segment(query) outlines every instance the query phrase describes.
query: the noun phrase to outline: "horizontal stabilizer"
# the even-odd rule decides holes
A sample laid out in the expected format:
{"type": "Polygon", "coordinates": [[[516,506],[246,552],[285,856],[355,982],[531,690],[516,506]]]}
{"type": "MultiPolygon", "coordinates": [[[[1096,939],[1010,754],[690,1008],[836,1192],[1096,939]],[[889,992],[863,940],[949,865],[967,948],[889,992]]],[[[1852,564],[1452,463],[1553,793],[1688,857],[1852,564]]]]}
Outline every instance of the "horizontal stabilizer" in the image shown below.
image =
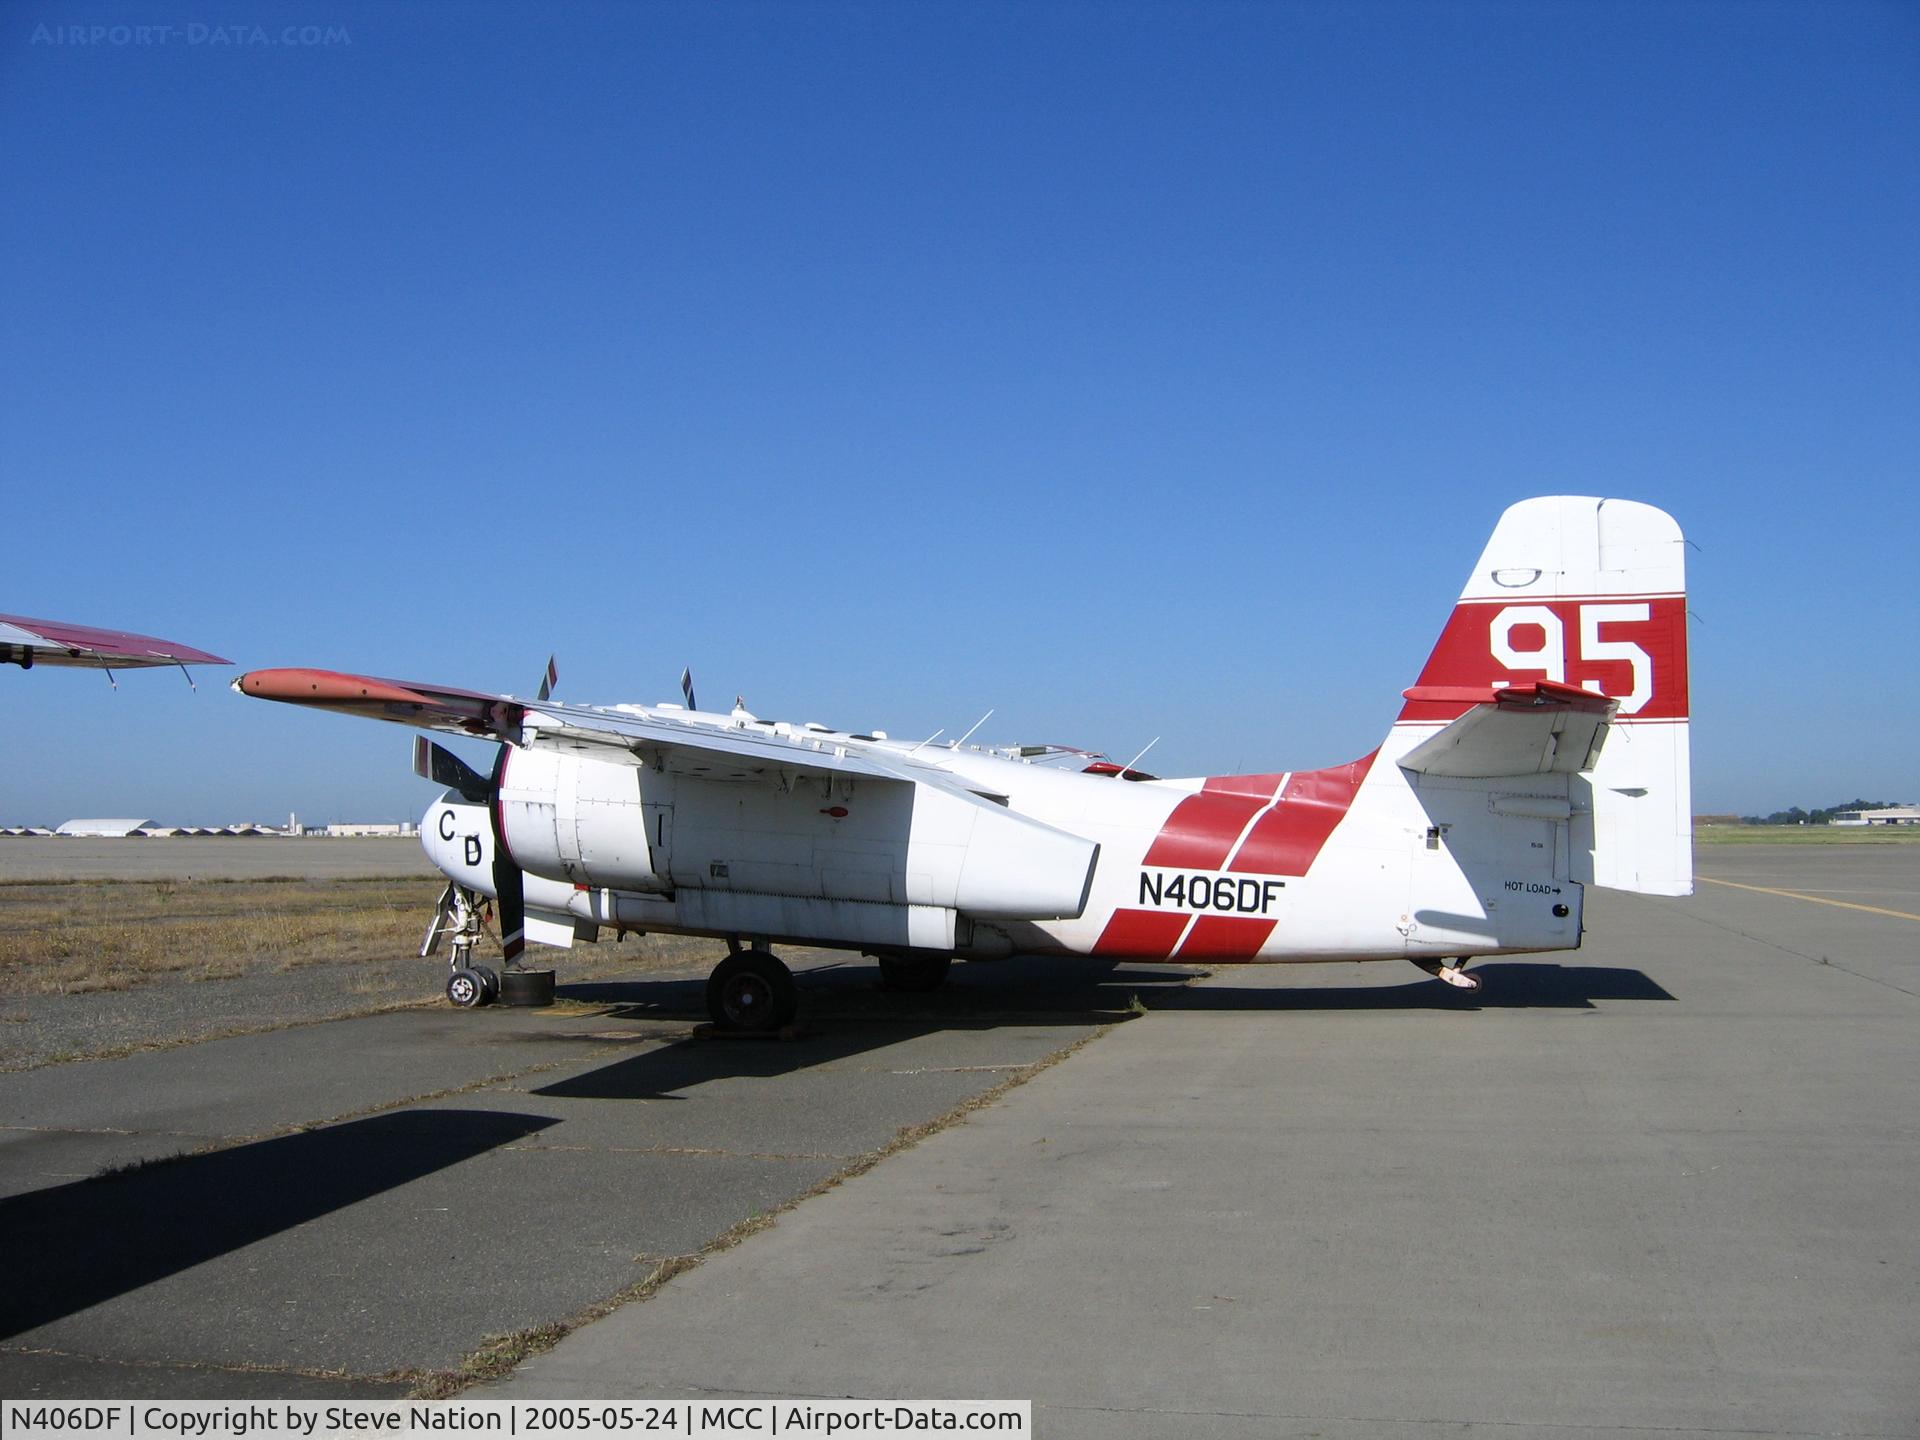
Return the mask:
{"type": "Polygon", "coordinates": [[[1520,686],[1494,687],[1481,691],[1429,695],[1419,687],[1406,692],[1408,700],[1473,700],[1473,707],[1401,757],[1398,763],[1402,769],[1439,776],[1486,778],[1585,772],[1596,764],[1618,702],[1579,688],[1545,680],[1520,686]]]}

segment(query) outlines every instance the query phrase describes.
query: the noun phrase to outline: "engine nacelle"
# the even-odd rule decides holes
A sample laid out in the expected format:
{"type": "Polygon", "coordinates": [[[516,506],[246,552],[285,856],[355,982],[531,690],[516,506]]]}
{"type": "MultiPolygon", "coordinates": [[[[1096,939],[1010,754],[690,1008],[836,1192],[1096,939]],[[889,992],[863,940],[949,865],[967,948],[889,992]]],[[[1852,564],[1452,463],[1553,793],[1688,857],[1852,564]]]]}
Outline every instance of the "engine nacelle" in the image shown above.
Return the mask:
{"type": "Polygon", "coordinates": [[[524,871],[577,885],[658,894],[672,887],[655,869],[649,819],[657,820],[664,838],[668,806],[647,804],[642,793],[643,770],[633,765],[597,761],[550,750],[509,747],[498,783],[502,823],[510,855],[524,871]]]}
{"type": "MultiPolygon", "coordinates": [[[[553,749],[510,747],[496,784],[508,855],[526,874],[571,887],[674,897],[684,923],[703,929],[835,936],[852,923],[844,914],[824,922],[808,907],[815,902],[899,910],[886,924],[898,929],[906,910],[937,912],[944,932],[960,913],[987,919],[1039,919],[1077,916],[1085,905],[1098,845],[980,800],[900,780],[813,775],[712,777],[589,758],[553,749]],[[804,923],[787,913],[797,904],[810,917],[804,923]]],[[[871,915],[854,928],[866,937],[871,915]]]]}

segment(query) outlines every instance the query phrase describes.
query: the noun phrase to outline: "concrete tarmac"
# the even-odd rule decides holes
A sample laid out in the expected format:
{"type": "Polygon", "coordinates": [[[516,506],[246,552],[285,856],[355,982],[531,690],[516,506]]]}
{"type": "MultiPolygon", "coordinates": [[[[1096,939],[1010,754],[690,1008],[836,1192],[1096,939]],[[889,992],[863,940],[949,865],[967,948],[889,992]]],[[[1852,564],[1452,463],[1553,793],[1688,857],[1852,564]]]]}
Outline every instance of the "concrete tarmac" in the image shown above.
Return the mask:
{"type": "Polygon", "coordinates": [[[1920,969],[1920,846],[1703,848],[1700,894],[1682,902],[1593,894],[1583,952],[1481,965],[1487,989],[1468,997],[1395,965],[1223,970],[1193,987],[1173,968],[1020,961],[958,968],[946,992],[924,999],[881,994],[868,964],[802,953],[815,1030],[799,1042],[696,1041],[702,974],[691,970],[578,987],[557,1011],[418,1009],[0,1075],[0,1225],[13,1243],[0,1294],[0,1396],[299,1396],[400,1394],[500,1333],[585,1314],[676,1257],[769,1214],[774,1222],[523,1364],[498,1390],[523,1396],[701,1395],[1032,1398],[1042,1436],[1554,1434],[1920,1434],[1920,1271],[1910,1204],[1920,1172],[1920,1069],[1913,1062],[1920,969]],[[1031,1077],[990,1104],[808,1199],[816,1185],[871,1163],[902,1130],[961,1112],[1008,1079],[1031,1077]]]}
{"type": "Polygon", "coordinates": [[[795,1197],[1125,1016],[1136,989],[1185,983],[1174,970],[1117,972],[1110,964],[967,966],[945,993],[925,998],[879,992],[874,966],[824,952],[794,952],[812,1032],[798,1040],[698,1040],[705,969],[649,973],[637,980],[563,987],[561,1008],[461,1012],[442,1005],[0,1074],[0,1228],[10,1252],[0,1279],[0,1397],[404,1395],[427,1373],[452,1369],[493,1336],[574,1317],[795,1197]]]}
{"type": "Polygon", "coordinates": [[[783,1217],[777,1225],[526,1363],[490,1391],[508,1397],[699,1396],[1033,1399],[1039,1436],[1912,1435],[1920,1432],[1920,1262],[1912,1201],[1920,1175],[1920,847],[1706,849],[1692,900],[1592,895],[1586,949],[1562,963],[1487,962],[1479,997],[1456,996],[1393,966],[1219,971],[968,1119],[783,1217]]]}

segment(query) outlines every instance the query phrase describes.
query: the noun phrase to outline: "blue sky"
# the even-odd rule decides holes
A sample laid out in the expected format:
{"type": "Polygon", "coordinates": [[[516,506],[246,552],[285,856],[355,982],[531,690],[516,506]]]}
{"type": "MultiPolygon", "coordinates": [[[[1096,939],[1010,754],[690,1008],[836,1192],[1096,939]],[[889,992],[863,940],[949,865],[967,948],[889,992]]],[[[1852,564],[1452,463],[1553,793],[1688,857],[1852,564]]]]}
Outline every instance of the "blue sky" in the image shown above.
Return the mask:
{"type": "MultiPolygon", "coordinates": [[[[1920,799],[1914,537],[1920,533],[1920,21],[1908,5],[970,4],[345,5],[13,4],[0,8],[0,480],[8,542],[0,610],[153,631],[259,666],[303,663],[527,693],[553,650],[567,699],[663,700],[690,663],[708,704],[740,692],[761,715],[923,734],[998,710],[981,740],[1078,742],[1180,774],[1337,763],[1377,743],[1501,508],[1532,493],[1620,494],[1670,509],[1692,537],[1695,808],[1752,811],[1854,797],[1920,799]]],[[[0,821],[134,813],[175,821],[401,818],[425,807],[403,730],[265,705],[177,675],[8,670],[0,821]]]]}

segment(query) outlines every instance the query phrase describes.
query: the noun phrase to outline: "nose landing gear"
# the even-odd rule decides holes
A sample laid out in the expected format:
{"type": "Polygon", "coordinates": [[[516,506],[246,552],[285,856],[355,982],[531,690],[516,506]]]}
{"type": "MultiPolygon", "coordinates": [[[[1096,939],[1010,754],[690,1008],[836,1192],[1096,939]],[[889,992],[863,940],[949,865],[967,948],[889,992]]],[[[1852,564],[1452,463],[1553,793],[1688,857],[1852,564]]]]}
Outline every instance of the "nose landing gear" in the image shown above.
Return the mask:
{"type": "Polygon", "coordinates": [[[497,973],[488,967],[472,964],[474,952],[482,937],[481,902],[475,893],[450,882],[439,902],[420,952],[423,958],[436,952],[443,937],[451,937],[452,950],[445,990],[448,1000],[459,1008],[473,1008],[494,1003],[500,995],[501,982],[497,973]]]}

